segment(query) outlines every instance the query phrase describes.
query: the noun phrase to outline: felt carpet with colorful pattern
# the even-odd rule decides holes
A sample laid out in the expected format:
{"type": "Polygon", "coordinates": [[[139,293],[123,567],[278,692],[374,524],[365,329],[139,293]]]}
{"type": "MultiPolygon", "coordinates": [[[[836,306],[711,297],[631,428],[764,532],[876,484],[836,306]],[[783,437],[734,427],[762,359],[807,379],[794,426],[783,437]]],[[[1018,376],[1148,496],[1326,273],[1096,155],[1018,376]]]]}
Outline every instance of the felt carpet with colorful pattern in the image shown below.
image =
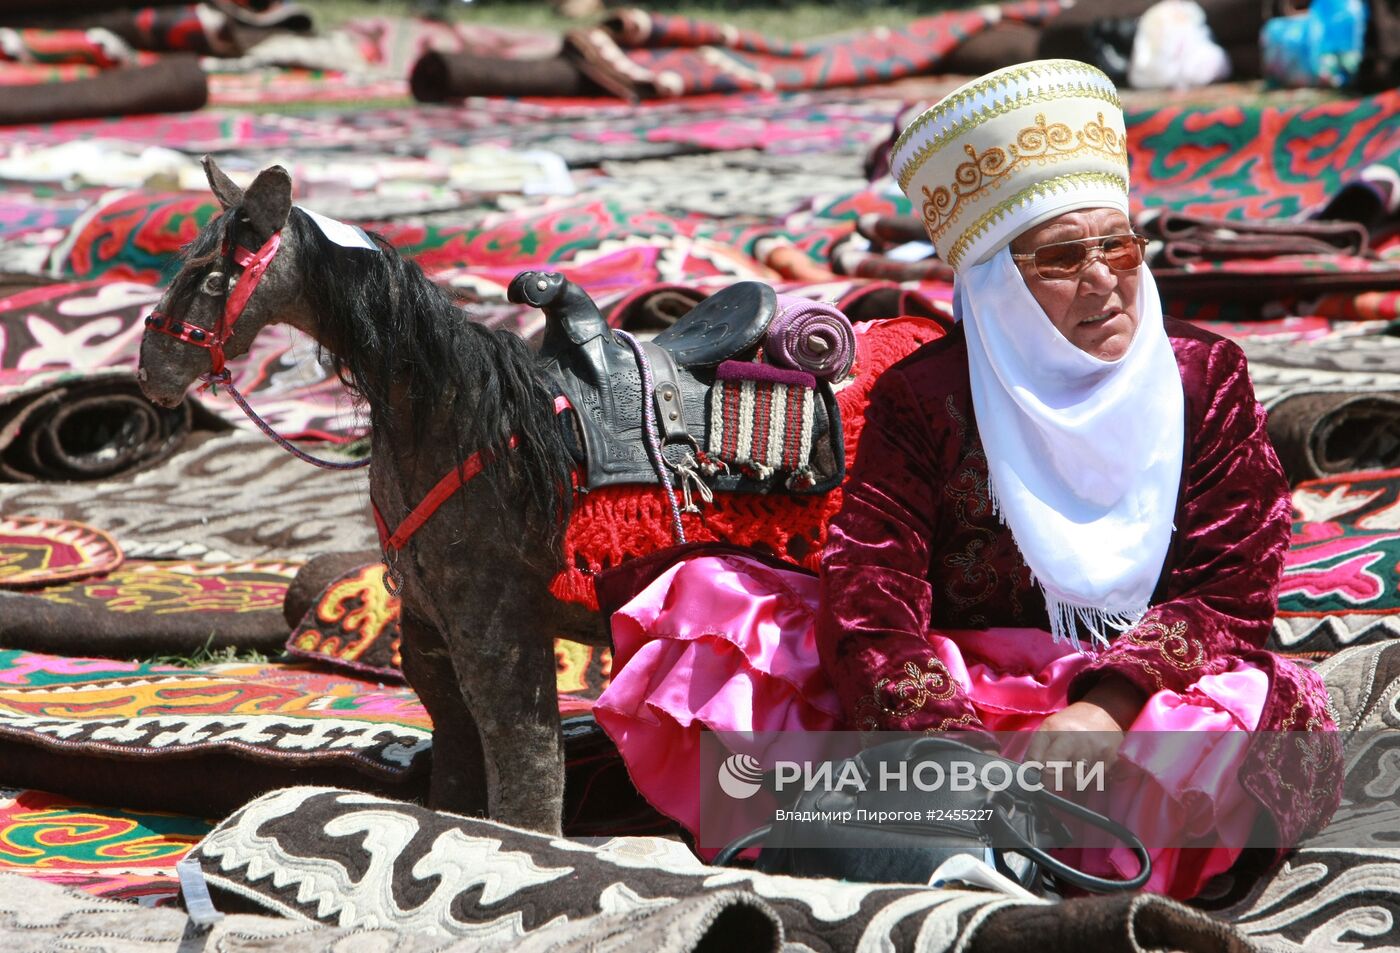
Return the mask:
{"type": "Polygon", "coordinates": [[[145,906],[174,904],[179,893],[173,867],[212,827],[208,821],[185,815],[96,806],[36,790],[0,790],[0,872],[19,873],[52,883],[79,888],[94,895],[140,903],[145,906]]]}
{"type": "Polygon", "coordinates": [[[1272,645],[1282,651],[1328,655],[1348,646],[1400,638],[1400,470],[1351,474],[1306,482],[1296,488],[1293,496],[1295,511],[1294,542],[1287,556],[1272,645]]]}
{"type": "MultiPolygon", "coordinates": [[[[402,68],[432,41],[496,56],[511,48],[552,56],[539,39],[380,28],[374,57],[399,64],[399,75],[228,64],[209,78],[213,106],[194,113],[7,127],[0,152],[0,513],[35,524],[79,522],[110,538],[128,563],[82,580],[56,578],[85,561],[19,556],[17,530],[0,537],[0,577],[24,573],[25,588],[0,593],[0,634],[23,599],[33,640],[0,648],[0,784],[23,790],[0,798],[0,866],[147,903],[170,895],[169,866],[212,820],[272,788],[314,783],[411,799],[423,796],[432,727],[412,691],[396,680],[394,606],[363,566],[318,588],[316,604],[288,621],[280,603],[302,561],[376,547],[363,475],[311,471],[253,432],[225,395],[197,394],[175,420],[130,424],[154,434],[152,453],[86,473],[81,441],[66,451],[64,478],[43,453],[42,411],[77,401],[77,382],[131,381],[142,325],[182,247],[217,211],[197,161],[208,150],[240,181],[273,162],[291,170],[300,204],[379,231],[457,294],[469,318],[539,339],[541,314],[506,301],[505,287],[520,269],[558,269],[586,288],[615,325],[655,331],[712,291],[745,277],[841,306],[863,325],[862,348],[891,334],[867,366],[882,368],[949,323],[952,297],[946,269],[893,255],[903,242],[872,239],[871,220],[914,213],[883,170],[890,140],[916,100],[953,87],[956,78],[871,84],[923,69],[953,41],[989,24],[980,8],[887,36],[794,46],[685,21],[621,15],[604,40],[573,37],[570,47],[602,77],[613,52],[650,75],[620,92],[686,95],[644,100],[475,100],[435,107],[409,107],[402,68]],[[92,657],[168,626],[228,634],[252,617],[300,660],[186,667],[92,657]]],[[[1364,219],[1372,242],[1362,255],[1193,263],[1163,274],[1168,308],[1243,341],[1296,488],[1297,523],[1271,646],[1331,662],[1393,641],[1400,597],[1393,430],[1345,402],[1400,393],[1396,295],[1400,95],[1278,94],[1240,85],[1189,96],[1126,95],[1136,218],[1165,210],[1281,224],[1325,212],[1364,219]]],[[[1370,949],[1371,925],[1398,909],[1384,891],[1393,861],[1316,852],[1232,894],[1230,921],[1260,938],[1303,949],[1310,935],[1370,949]],[[1380,911],[1360,919],[1340,907],[1380,911]]],[[[569,776],[565,831],[590,835],[662,829],[586,711],[611,674],[608,652],[564,643],[555,646],[569,776]]],[[[354,451],[365,421],[305,336],[277,328],[233,366],[240,388],[280,433],[354,451]]],[[[570,563],[595,573],[659,542],[644,535],[664,523],[659,496],[594,494],[570,536],[570,563]]],[[[835,496],[775,517],[750,541],[810,566],[835,496]]],[[[696,533],[756,518],[753,500],[718,505],[689,525],[696,533]]],[[[561,594],[589,601],[589,574],[580,570],[560,582],[561,594]]],[[[842,393],[855,439],[866,380],[842,393]]],[[[1360,686],[1365,665],[1346,663],[1331,678],[1360,686]]],[[[1010,12],[1033,20],[1057,4],[1030,2],[1010,12]]],[[[38,64],[46,74],[96,69],[83,64],[38,64]]]]}

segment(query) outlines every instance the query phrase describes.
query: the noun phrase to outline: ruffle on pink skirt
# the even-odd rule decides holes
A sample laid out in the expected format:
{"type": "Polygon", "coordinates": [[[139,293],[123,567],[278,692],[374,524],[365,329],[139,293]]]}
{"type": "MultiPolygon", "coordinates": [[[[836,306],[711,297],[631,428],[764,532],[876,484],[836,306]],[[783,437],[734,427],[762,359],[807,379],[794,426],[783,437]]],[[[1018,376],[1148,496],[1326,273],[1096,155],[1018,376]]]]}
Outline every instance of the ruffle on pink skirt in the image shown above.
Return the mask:
{"type": "MultiPolygon", "coordinates": [[[[615,742],[639,791],[658,809],[694,832],[699,822],[699,740],[702,729],[755,734],[745,753],[769,764],[761,745],[766,732],[845,730],[839,699],[820,666],[813,630],[818,597],[816,578],[732,555],[704,555],[687,559],[667,569],[613,616],[614,668],[611,684],[594,705],[594,716],[615,742]]],[[[1150,698],[1129,731],[1099,810],[1139,833],[1148,845],[1200,842],[1204,848],[1153,848],[1154,873],[1145,889],[1188,899],[1237,859],[1260,809],[1237,781],[1250,733],[1257,725],[1269,687],[1265,672],[1240,661],[1232,670],[1200,679],[1184,693],[1161,691],[1150,698]],[[1190,744],[1159,732],[1195,732],[1190,744]]],[[[1051,714],[1067,706],[1068,684],[1091,660],[1037,629],[930,632],[929,644],[969,696],[980,719],[989,730],[1029,733],[1051,714]]],[[[1066,860],[1093,874],[1124,877],[1137,871],[1127,848],[1082,848],[1064,852],[1066,860]]],[[[1010,744],[1005,754],[1015,759],[1024,753],[1024,744],[1010,744]]]]}
{"type": "MultiPolygon", "coordinates": [[[[806,574],[778,570],[737,556],[704,556],[683,561],[667,569],[612,617],[613,677],[594,707],[595,718],[617,745],[639,791],[657,808],[694,832],[699,820],[699,740],[701,730],[769,732],[826,731],[842,728],[840,702],[819,665],[812,621],[818,598],[816,579],[806,574]]],[[[742,751],[765,763],[764,750],[742,751]]]]}

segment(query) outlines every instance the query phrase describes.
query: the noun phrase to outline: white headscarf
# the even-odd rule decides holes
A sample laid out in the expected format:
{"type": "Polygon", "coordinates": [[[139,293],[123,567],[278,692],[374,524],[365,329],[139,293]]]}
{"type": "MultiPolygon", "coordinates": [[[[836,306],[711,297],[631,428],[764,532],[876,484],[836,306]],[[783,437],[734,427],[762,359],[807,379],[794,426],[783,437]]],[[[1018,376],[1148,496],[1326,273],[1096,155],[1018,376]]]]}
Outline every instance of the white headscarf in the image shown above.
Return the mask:
{"type": "Polygon", "coordinates": [[[1007,526],[1045,596],[1055,640],[1067,638],[1082,652],[1076,625],[1090,631],[1097,646],[1108,645],[1107,629],[1123,631],[1141,620],[1161,572],[1171,538],[1184,454],[1184,397],[1179,371],[1164,325],[1158,290],[1145,263],[1139,270],[1136,333],[1126,353],[1116,361],[1103,361],[1079,349],[1060,333],[1031,294],[1006,244],[986,261],[966,268],[955,280],[955,305],[965,327],[974,411],[989,467],[993,507],[1007,526]]]}

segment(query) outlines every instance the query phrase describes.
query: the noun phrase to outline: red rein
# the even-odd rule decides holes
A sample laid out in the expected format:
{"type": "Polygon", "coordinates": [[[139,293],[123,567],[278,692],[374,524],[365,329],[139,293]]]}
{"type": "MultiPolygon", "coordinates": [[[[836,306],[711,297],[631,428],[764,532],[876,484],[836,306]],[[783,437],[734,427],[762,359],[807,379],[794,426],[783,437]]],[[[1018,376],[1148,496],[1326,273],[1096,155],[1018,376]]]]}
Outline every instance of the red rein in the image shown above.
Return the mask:
{"type": "MultiPolygon", "coordinates": [[[[454,470],[441,479],[425,497],[394,530],[390,531],[376,504],[371,500],[373,513],[382,548],[387,551],[398,551],[406,545],[413,535],[459,488],[479,474],[490,460],[490,456],[477,451],[454,470]]],[[[554,400],[554,410],[557,415],[572,407],[566,396],[560,395],[554,400]]],[[[511,435],[506,448],[513,450],[519,445],[519,436],[511,435]]]]}

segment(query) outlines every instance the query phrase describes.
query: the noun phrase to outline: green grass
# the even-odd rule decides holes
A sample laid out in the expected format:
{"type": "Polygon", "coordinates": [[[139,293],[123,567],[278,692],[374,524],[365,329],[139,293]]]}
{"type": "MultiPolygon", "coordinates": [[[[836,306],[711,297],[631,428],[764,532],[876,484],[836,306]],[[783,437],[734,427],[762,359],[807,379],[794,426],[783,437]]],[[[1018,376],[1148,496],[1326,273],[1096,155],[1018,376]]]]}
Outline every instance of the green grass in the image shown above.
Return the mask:
{"type": "MultiPolygon", "coordinates": [[[[745,3],[704,0],[689,3],[635,4],[640,8],[717,20],[779,38],[798,39],[881,26],[897,26],[941,10],[977,6],[973,0],[926,0],[916,3],[872,3],[855,0],[833,0],[829,2],[745,3]]],[[[563,31],[589,22],[567,19],[555,12],[550,3],[513,0],[485,0],[471,4],[450,0],[444,11],[448,18],[458,22],[563,31]]],[[[327,30],[356,17],[382,15],[410,16],[423,10],[409,0],[317,0],[312,5],[319,27],[327,30]]]]}
{"type": "Polygon", "coordinates": [[[135,661],[153,664],[174,665],[193,668],[216,664],[239,662],[243,663],[260,664],[270,661],[268,656],[256,650],[239,650],[231,645],[218,649],[211,649],[214,636],[212,632],[202,647],[187,655],[161,655],[135,661]]]}

